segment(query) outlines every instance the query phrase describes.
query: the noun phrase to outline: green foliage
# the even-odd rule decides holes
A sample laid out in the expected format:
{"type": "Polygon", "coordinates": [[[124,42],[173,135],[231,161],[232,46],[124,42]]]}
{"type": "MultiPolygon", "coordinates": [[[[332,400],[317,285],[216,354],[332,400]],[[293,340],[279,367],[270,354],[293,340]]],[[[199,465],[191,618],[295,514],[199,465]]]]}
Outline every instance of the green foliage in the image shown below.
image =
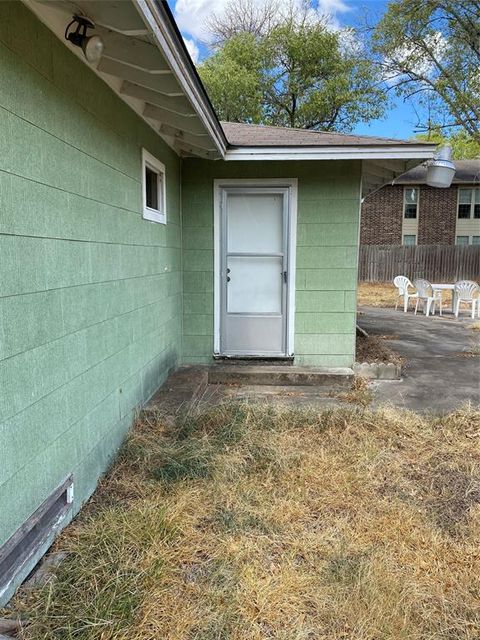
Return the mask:
{"type": "Polygon", "coordinates": [[[321,22],[297,21],[289,17],[281,20],[264,35],[256,36],[250,33],[239,33],[224,42],[213,55],[199,67],[200,74],[220,118],[224,120],[250,122],[313,129],[351,131],[356,124],[380,117],[384,111],[386,102],[385,93],[379,89],[372,64],[359,58],[353,32],[332,32],[321,22]]]}
{"type": "Polygon", "coordinates": [[[221,120],[237,122],[242,121],[257,123],[261,120],[262,97],[261,82],[261,50],[257,45],[253,35],[246,33],[236,36],[228,41],[213,55],[206,60],[199,68],[199,72],[221,120]]]}
{"type": "Polygon", "coordinates": [[[438,128],[426,134],[418,134],[415,138],[422,140],[435,143],[439,145],[448,144],[452,145],[453,155],[454,159],[472,159],[480,156],[480,142],[468,135],[465,131],[461,130],[449,137],[444,135],[441,130],[438,128]]]}
{"type": "Polygon", "coordinates": [[[373,31],[372,51],[378,62],[383,68],[385,76],[400,94],[420,102],[429,111],[429,130],[433,121],[440,127],[461,127],[471,136],[480,142],[480,37],[480,2],[476,0],[394,0],[388,5],[388,9],[373,31]]]}

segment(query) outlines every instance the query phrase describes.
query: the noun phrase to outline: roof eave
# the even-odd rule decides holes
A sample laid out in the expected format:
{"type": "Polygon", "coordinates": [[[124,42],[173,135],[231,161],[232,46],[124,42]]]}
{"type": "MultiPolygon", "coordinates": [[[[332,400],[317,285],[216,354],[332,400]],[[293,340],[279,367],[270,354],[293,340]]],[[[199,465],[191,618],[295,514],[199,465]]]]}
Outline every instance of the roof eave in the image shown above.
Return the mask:
{"type": "Polygon", "coordinates": [[[156,41],[158,46],[167,60],[183,90],[190,100],[192,105],[205,128],[210,135],[221,156],[224,157],[227,149],[227,142],[224,132],[192,62],[170,11],[165,3],[154,0],[132,0],[156,41]]]}
{"type": "Polygon", "coordinates": [[[436,148],[434,144],[423,144],[419,145],[407,143],[395,145],[348,145],[307,147],[303,146],[248,147],[232,146],[227,149],[224,159],[228,161],[240,161],[251,160],[255,161],[276,160],[379,160],[386,159],[423,160],[432,159],[436,148]]]}

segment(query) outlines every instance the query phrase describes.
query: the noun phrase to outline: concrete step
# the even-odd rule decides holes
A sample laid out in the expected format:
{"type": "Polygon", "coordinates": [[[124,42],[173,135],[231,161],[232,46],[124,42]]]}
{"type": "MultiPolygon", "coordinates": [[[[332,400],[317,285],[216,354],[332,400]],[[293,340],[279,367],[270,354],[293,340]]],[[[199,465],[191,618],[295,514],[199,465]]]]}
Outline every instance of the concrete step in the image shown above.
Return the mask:
{"type": "Polygon", "coordinates": [[[353,381],[354,373],[351,368],[316,368],[292,366],[288,367],[276,365],[269,366],[226,364],[214,364],[208,369],[208,384],[266,385],[311,386],[317,386],[333,388],[344,387],[349,387],[353,381]]]}

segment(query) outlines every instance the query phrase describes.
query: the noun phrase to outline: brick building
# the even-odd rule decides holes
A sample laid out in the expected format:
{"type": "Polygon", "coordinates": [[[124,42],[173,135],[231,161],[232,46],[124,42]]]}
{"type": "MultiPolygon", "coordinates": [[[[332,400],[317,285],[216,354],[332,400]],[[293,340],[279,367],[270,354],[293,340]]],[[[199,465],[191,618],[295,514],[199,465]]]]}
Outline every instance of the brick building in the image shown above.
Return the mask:
{"type": "Polygon", "coordinates": [[[426,168],[421,165],[407,172],[390,184],[367,196],[362,204],[361,235],[361,244],[375,245],[452,244],[480,244],[480,159],[455,161],[456,171],[451,187],[447,189],[433,188],[425,184],[426,168]]]}

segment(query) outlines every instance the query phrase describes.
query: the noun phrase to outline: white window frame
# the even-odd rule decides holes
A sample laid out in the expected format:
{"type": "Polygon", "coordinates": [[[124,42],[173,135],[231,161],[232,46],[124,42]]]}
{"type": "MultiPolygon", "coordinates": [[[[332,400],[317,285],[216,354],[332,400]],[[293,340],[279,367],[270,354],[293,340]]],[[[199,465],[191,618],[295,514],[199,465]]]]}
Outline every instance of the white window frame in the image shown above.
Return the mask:
{"type": "Polygon", "coordinates": [[[152,222],[166,224],[167,220],[166,201],[166,174],[165,165],[143,148],[142,151],[142,174],[141,178],[142,190],[142,200],[143,218],[152,222]],[[147,206],[146,182],[145,175],[147,167],[157,174],[157,187],[159,195],[159,203],[161,208],[155,209],[147,206]]]}
{"type": "Polygon", "coordinates": [[[476,234],[470,235],[459,233],[461,234],[456,234],[455,239],[455,244],[458,246],[478,246],[480,245],[480,239],[479,241],[478,243],[474,243],[474,238],[480,238],[480,234],[476,234]],[[458,241],[458,237],[467,238],[468,241],[467,244],[459,244],[458,241]]]}
{"type": "MultiPolygon", "coordinates": [[[[419,216],[420,192],[420,188],[417,186],[405,186],[403,192],[403,219],[411,221],[412,220],[418,220],[419,216]],[[417,199],[415,203],[406,203],[406,191],[414,189],[417,193],[417,199]],[[406,211],[406,204],[416,204],[416,214],[414,218],[408,217],[408,219],[405,215],[406,211]]],[[[411,233],[406,235],[412,235],[411,233]]]]}
{"type": "Polygon", "coordinates": [[[479,220],[479,218],[475,218],[474,213],[474,208],[476,203],[475,199],[476,191],[480,191],[480,187],[465,187],[459,186],[457,190],[457,207],[456,216],[457,220],[479,220]],[[459,218],[459,208],[460,204],[468,204],[466,203],[460,203],[460,191],[470,191],[470,214],[468,218],[459,218]]]}

